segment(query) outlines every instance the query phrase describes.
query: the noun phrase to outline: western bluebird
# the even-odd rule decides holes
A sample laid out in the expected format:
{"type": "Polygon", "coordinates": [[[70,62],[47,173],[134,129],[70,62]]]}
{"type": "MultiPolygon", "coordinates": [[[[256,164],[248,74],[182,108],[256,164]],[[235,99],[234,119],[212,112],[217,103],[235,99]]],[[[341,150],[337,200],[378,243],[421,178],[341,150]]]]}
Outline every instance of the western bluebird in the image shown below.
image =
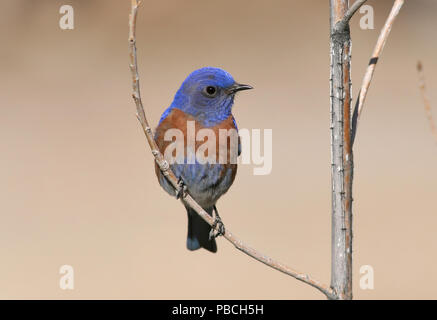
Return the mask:
{"type": "MultiPolygon", "coordinates": [[[[195,154],[200,144],[198,140],[190,148],[187,140],[188,122],[194,123],[196,136],[199,130],[206,128],[210,129],[219,138],[219,129],[238,130],[232,111],[235,93],[242,90],[252,89],[251,86],[237,83],[230,74],[219,68],[206,67],[196,70],[189,75],[178,90],[171,105],[165,110],[160,119],[155,135],[155,140],[161,152],[165,155],[165,148],[173,141],[166,141],[165,134],[169,129],[179,129],[183,134],[183,159],[170,164],[171,169],[183,184],[187,191],[206,212],[212,216],[214,211],[217,222],[222,226],[215,204],[219,198],[228,191],[234,180],[237,170],[237,163],[229,159],[230,150],[229,135],[225,142],[215,137],[216,152],[215,156],[219,157],[221,146],[227,150],[227,155],[225,161],[210,162],[199,162],[197,158],[193,161],[186,161],[190,154],[195,154]]],[[[188,217],[188,232],[186,245],[189,250],[196,250],[202,247],[212,252],[217,252],[216,240],[211,235],[211,227],[193,210],[186,205],[188,217]]],[[[171,195],[178,197],[173,187],[162,174],[156,164],[156,172],[160,185],[171,195]]],[[[240,141],[238,137],[238,156],[241,152],[240,141]]]]}

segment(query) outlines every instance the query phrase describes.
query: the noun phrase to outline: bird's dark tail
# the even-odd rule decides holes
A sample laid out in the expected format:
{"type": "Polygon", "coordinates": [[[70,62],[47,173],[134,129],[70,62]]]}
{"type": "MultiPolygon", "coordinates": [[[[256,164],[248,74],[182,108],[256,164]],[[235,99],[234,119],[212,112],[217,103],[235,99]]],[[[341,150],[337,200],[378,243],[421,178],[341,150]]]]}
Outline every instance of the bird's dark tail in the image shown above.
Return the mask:
{"type": "MultiPolygon", "coordinates": [[[[200,248],[204,248],[209,251],[214,253],[217,251],[217,247],[216,242],[214,238],[210,240],[209,235],[211,228],[193,209],[187,207],[188,221],[187,248],[192,251],[200,248]]],[[[206,210],[212,216],[213,207],[206,210]]]]}

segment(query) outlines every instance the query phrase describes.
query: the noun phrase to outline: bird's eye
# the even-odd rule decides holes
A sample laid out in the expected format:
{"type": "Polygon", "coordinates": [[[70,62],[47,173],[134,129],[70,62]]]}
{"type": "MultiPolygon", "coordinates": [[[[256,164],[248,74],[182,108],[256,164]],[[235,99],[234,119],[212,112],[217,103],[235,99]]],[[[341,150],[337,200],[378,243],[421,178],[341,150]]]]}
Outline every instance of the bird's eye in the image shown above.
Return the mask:
{"type": "Polygon", "coordinates": [[[217,93],[217,88],[213,86],[208,86],[205,88],[205,92],[208,96],[212,97],[216,95],[215,94],[217,93]]]}

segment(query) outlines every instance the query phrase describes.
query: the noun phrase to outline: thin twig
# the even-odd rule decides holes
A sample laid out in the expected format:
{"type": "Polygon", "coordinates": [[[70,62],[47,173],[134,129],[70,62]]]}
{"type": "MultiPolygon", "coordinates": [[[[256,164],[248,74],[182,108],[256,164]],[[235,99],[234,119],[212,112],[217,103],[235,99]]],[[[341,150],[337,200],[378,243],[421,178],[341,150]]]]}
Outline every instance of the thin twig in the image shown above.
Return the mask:
{"type": "MultiPolygon", "coordinates": [[[[137,117],[147,138],[147,140],[157,163],[160,169],[163,174],[178,192],[180,188],[178,180],[170,168],[168,163],[160,152],[153,136],[153,132],[148,123],[144,110],[141,98],[139,84],[139,78],[136,51],[136,20],[138,7],[141,3],[136,0],[131,0],[131,13],[129,19],[129,36],[130,58],[131,62],[130,67],[132,75],[133,87],[133,98],[135,102],[137,111],[137,117]]],[[[313,279],[308,275],[297,271],[261,253],[245,244],[231,232],[227,227],[223,236],[238,249],[253,258],[265,264],[270,267],[295,278],[319,290],[330,299],[336,299],[336,294],[332,288],[313,279]]],[[[210,226],[213,226],[214,220],[188,193],[180,199],[187,205],[197,212],[210,226]]]]}
{"type": "Polygon", "coordinates": [[[368,92],[378,60],[382,52],[391,30],[394,22],[399,13],[401,8],[404,3],[404,0],[395,0],[394,4],[388,17],[381,31],[368,66],[363,80],[358,98],[355,107],[352,122],[352,143],[354,142],[358,125],[359,120],[361,115],[365,100],[368,92]]]}
{"type": "Polygon", "coordinates": [[[352,6],[350,6],[348,10],[346,12],[341,20],[336,24],[335,28],[337,32],[340,32],[344,30],[348,24],[350,20],[356,12],[367,0],[358,0],[354,2],[352,6]]]}
{"type": "Polygon", "coordinates": [[[422,63],[419,61],[417,65],[417,69],[419,76],[419,87],[424,101],[424,105],[427,118],[430,125],[431,131],[437,143],[437,128],[433,118],[430,100],[429,100],[426,89],[426,84],[424,72],[422,63]]]}

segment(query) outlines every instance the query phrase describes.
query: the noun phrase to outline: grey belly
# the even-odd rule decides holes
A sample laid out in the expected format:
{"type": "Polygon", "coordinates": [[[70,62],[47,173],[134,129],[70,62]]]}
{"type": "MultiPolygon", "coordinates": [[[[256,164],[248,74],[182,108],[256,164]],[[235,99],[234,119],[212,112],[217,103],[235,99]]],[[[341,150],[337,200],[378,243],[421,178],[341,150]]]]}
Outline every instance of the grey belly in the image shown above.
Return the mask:
{"type": "MultiPolygon", "coordinates": [[[[204,208],[211,208],[217,201],[230,187],[232,183],[232,168],[223,166],[222,164],[197,164],[175,164],[171,165],[171,168],[177,177],[181,177],[185,184],[190,195],[204,208]]],[[[161,173],[159,180],[160,184],[170,195],[175,196],[175,192],[173,188],[163,175],[161,173]]]]}

